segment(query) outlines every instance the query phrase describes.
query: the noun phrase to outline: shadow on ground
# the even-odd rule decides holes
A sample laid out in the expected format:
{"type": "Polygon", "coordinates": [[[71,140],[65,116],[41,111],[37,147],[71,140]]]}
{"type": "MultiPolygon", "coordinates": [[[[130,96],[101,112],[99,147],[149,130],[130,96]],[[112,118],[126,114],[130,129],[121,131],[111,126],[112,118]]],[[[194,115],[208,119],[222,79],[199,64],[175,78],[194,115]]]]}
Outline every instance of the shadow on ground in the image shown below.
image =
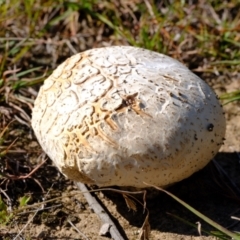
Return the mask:
{"type": "MultiPolygon", "coordinates": [[[[189,178],[178,183],[167,189],[169,191],[202,213],[218,223],[232,231],[240,231],[240,221],[231,219],[231,216],[240,217],[240,191],[240,165],[238,153],[220,153],[216,156],[215,160],[210,163],[202,170],[196,173],[189,178]]],[[[152,230],[157,230],[161,232],[168,232],[186,235],[192,235],[199,236],[197,229],[182,222],[174,217],[173,214],[197,226],[196,223],[200,221],[201,229],[209,231],[214,230],[214,229],[186,209],[170,197],[163,193],[159,193],[153,198],[147,200],[147,207],[150,213],[150,224],[152,230]]],[[[106,193],[104,195],[117,205],[117,211],[132,225],[140,228],[144,221],[144,216],[141,205],[138,205],[138,211],[135,213],[127,207],[123,197],[118,194],[106,193]]]]}

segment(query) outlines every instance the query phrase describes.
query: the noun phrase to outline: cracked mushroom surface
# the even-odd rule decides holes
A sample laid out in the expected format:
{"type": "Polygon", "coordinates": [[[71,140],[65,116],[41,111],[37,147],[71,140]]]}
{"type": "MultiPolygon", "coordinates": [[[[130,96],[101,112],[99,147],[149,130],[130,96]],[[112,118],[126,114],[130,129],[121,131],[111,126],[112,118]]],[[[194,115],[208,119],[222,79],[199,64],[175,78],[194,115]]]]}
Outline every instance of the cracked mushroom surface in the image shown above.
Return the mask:
{"type": "Polygon", "coordinates": [[[127,46],[115,46],[111,47],[99,48],[79,53],[69,58],[58,67],[45,81],[38,94],[32,113],[32,125],[37,138],[43,149],[62,173],[70,179],[88,184],[93,184],[100,187],[113,185],[143,188],[147,187],[143,182],[162,187],[172,184],[188,177],[205,166],[219,150],[225,134],[225,120],[221,106],[214,92],[207,84],[178,61],[162,54],[139,48],[127,46]]]}

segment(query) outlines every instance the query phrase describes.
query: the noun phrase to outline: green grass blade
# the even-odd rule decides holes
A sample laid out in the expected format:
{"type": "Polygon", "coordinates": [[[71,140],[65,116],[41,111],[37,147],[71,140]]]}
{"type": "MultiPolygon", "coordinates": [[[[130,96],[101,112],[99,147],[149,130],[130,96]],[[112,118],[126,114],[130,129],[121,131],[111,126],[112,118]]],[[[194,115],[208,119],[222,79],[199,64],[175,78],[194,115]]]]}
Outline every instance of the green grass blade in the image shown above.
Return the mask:
{"type": "Polygon", "coordinates": [[[225,105],[231,102],[240,100],[240,90],[238,90],[233,92],[232,92],[221,95],[220,98],[222,100],[228,100],[222,105],[225,105]]]}
{"type": "Polygon", "coordinates": [[[239,235],[232,232],[228,230],[219,224],[215,222],[195,209],[185,202],[166,190],[162,189],[162,188],[147,184],[148,183],[144,183],[147,185],[155,188],[165,193],[174,199],[179,203],[182,205],[197,216],[199,217],[206,222],[218,230],[235,240],[240,240],[240,236],[239,235]]]}

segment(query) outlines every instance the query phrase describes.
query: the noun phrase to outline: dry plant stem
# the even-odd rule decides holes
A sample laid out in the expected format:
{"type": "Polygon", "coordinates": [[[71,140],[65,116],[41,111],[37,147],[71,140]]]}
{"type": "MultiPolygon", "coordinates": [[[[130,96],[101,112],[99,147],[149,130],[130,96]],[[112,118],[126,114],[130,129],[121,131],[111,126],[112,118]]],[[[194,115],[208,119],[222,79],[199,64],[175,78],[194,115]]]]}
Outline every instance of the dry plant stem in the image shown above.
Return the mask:
{"type": "Polygon", "coordinates": [[[111,225],[111,226],[109,231],[111,235],[112,239],[117,240],[124,240],[124,239],[118,230],[116,226],[109,216],[105,211],[100,205],[97,201],[88,191],[88,190],[85,185],[79,182],[75,182],[76,186],[81,190],[89,205],[99,217],[104,225],[104,223],[107,223],[111,225]]]}
{"type": "MultiPolygon", "coordinates": [[[[5,177],[12,180],[16,180],[30,178],[32,174],[38,170],[47,160],[47,159],[45,160],[34,168],[31,172],[26,175],[22,176],[17,176],[8,174],[4,174],[4,178],[5,177]]],[[[43,189],[42,186],[41,188],[43,189]]]]}
{"type": "Polygon", "coordinates": [[[33,215],[28,221],[25,225],[20,231],[17,235],[13,240],[15,240],[19,239],[20,236],[27,227],[32,221],[35,217],[39,210],[38,210],[36,211],[35,211],[33,215]]]}
{"type": "Polygon", "coordinates": [[[69,220],[67,220],[70,225],[82,236],[85,240],[89,240],[90,239],[86,237],[74,224],[68,219],[69,220]]]}

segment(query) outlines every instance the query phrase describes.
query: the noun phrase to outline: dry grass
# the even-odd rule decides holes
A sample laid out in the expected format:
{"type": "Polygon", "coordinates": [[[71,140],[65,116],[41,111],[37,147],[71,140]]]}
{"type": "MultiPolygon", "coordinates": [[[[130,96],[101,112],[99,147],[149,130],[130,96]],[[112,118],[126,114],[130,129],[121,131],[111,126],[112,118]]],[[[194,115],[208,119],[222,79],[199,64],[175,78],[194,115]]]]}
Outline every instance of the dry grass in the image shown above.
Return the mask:
{"type": "MultiPolygon", "coordinates": [[[[51,185],[49,181],[47,185],[41,186],[45,179],[41,176],[43,159],[38,158],[41,152],[32,132],[30,123],[32,106],[40,84],[58,64],[71,55],[77,52],[96,47],[112,45],[128,44],[146,48],[167,54],[182,61],[211,85],[215,84],[215,78],[220,83],[216,90],[220,93],[225,93],[225,85],[234,79],[239,79],[240,65],[240,4],[238,0],[227,1],[205,0],[194,3],[195,1],[171,1],[150,0],[118,1],[101,1],[95,0],[69,1],[61,0],[57,1],[43,0],[1,0],[0,5],[0,142],[0,188],[1,192],[0,205],[0,216],[7,209],[18,207],[20,197],[33,193],[36,186],[40,193],[46,191],[46,187],[51,185]]],[[[233,100],[239,99],[239,89],[236,89],[233,100]]],[[[54,172],[55,179],[62,179],[54,172]]],[[[228,101],[233,95],[225,95],[228,101]]]]}

